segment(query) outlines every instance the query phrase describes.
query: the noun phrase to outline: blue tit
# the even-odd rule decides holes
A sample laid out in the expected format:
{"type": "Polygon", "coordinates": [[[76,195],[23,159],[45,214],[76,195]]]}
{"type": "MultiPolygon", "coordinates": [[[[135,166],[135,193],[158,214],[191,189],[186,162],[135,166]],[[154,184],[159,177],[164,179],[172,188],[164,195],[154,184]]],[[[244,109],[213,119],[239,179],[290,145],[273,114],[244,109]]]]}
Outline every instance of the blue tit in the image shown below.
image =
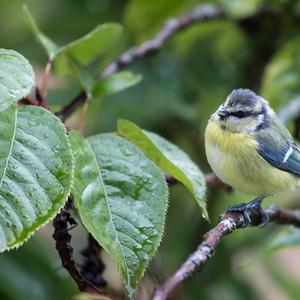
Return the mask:
{"type": "MultiPolygon", "coordinates": [[[[281,122],[276,114],[270,107],[268,102],[264,99],[248,89],[237,89],[232,91],[225,101],[211,117],[208,123],[205,134],[205,146],[207,158],[210,165],[215,174],[224,182],[231,186],[236,190],[244,193],[257,195],[257,198],[243,206],[233,206],[230,210],[244,210],[256,206],[260,208],[261,202],[265,197],[279,192],[296,188],[300,182],[300,150],[295,143],[290,133],[281,122]]],[[[267,222],[265,215],[262,221],[267,222]]]]}

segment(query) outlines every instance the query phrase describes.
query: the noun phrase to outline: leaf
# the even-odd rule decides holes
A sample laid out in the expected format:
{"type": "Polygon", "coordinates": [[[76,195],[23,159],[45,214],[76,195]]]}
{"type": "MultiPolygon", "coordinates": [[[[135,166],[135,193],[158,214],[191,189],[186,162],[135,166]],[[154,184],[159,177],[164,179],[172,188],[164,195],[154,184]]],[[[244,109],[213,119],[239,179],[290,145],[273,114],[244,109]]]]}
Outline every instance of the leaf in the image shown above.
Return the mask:
{"type": "Polygon", "coordinates": [[[126,120],[118,120],[118,132],[142,149],[147,156],[151,159],[163,170],[171,175],[186,186],[194,196],[201,209],[202,215],[206,219],[208,219],[205,200],[205,192],[206,188],[204,176],[195,163],[191,161],[187,154],[173,144],[156,134],[140,129],[138,126],[131,122],[126,120]]]}
{"type": "Polygon", "coordinates": [[[94,84],[94,79],[92,75],[88,72],[88,70],[75,59],[71,57],[69,59],[69,63],[73,72],[78,79],[82,88],[86,93],[89,99],[90,97],[91,99],[93,90],[94,84]]]}
{"type": "Polygon", "coordinates": [[[292,227],[288,227],[283,229],[277,237],[266,247],[265,252],[267,253],[276,251],[286,247],[299,246],[300,244],[300,232],[299,228],[292,227]]]}
{"type": "Polygon", "coordinates": [[[93,94],[94,96],[98,96],[109,95],[117,93],[129,88],[130,87],[135,85],[141,81],[143,76],[134,74],[133,73],[128,71],[124,71],[112,75],[97,82],[94,89],[93,94]]]}
{"type": "Polygon", "coordinates": [[[229,15],[233,17],[244,18],[248,17],[254,14],[259,8],[263,3],[263,1],[261,0],[252,0],[248,1],[238,0],[220,0],[219,2],[228,14],[229,15]]]}
{"type": "Polygon", "coordinates": [[[67,74],[70,70],[66,56],[71,56],[83,65],[87,65],[106,52],[116,45],[120,38],[122,32],[122,28],[119,24],[111,23],[106,23],[108,24],[99,25],[94,29],[90,32],[81,38],[70,43],[64,46],[59,48],[58,53],[59,56],[56,60],[56,65],[60,74],[67,74]]]}
{"type": "Polygon", "coordinates": [[[108,23],[99,25],[90,32],[82,37],[63,46],[59,46],[41,31],[38,27],[29,10],[27,5],[23,5],[23,11],[30,29],[34,35],[36,39],[46,51],[51,61],[55,59],[57,68],[61,74],[66,74],[72,71],[67,57],[72,57],[77,60],[81,64],[86,65],[90,63],[98,57],[112,48],[118,42],[123,28],[119,24],[113,23],[108,23]]]}
{"type": "Polygon", "coordinates": [[[31,92],[31,89],[35,82],[34,72],[30,64],[27,59],[20,54],[15,51],[11,50],[4,49],[0,49],[0,112],[4,110],[23,97],[27,95],[31,92]]]}
{"type": "Polygon", "coordinates": [[[58,52],[59,46],[43,33],[41,32],[31,14],[27,5],[23,4],[23,11],[30,29],[34,35],[36,39],[46,51],[48,55],[50,60],[53,60],[56,56],[58,52]]]}
{"type": "Polygon", "coordinates": [[[32,106],[22,106],[18,109],[14,106],[0,113],[0,220],[0,252],[20,246],[38,229],[56,215],[62,207],[70,192],[73,174],[73,163],[71,151],[63,124],[52,114],[43,108],[32,106]]]}
{"type": "Polygon", "coordinates": [[[84,140],[79,134],[74,131],[69,134],[75,158],[75,180],[72,192],[83,223],[95,238],[112,257],[116,262],[124,280],[126,289],[131,298],[150,260],[155,253],[162,237],[167,207],[167,187],[164,179],[159,169],[149,160],[144,155],[138,148],[126,140],[113,134],[101,134],[90,137],[84,140]]]}

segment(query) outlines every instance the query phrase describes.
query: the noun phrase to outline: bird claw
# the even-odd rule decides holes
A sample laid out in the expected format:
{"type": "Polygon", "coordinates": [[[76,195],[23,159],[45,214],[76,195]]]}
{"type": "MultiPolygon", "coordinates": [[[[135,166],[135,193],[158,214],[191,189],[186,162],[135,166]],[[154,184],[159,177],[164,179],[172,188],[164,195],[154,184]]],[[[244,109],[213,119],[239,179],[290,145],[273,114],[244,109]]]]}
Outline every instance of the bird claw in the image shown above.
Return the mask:
{"type": "Polygon", "coordinates": [[[241,204],[228,207],[227,212],[237,212],[243,214],[244,220],[244,226],[242,227],[245,227],[253,225],[260,227],[265,227],[269,222],[269,217],[261,207],[261,203],[264,198],[262,197],[258,197],[248,203],[243,203],[241,204]],[[253,217],[254,214],[254,219],[253,217]]]}

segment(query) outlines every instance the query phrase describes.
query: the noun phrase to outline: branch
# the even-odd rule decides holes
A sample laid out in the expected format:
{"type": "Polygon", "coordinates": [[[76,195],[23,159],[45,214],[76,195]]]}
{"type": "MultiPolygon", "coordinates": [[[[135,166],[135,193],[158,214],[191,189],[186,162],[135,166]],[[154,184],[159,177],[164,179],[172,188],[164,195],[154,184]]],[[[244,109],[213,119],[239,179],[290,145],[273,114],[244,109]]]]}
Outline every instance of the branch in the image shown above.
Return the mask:
{"type": "Polygon", "coordinates": [[[48,110],[49,108],[48,104],[47,103],[41,93],[38,87],[36,87],[35,90],[35,98],[28,96],[23,97],[20,101],[25,104],[30,105],[39,106],[43,107],[48,110]]]}
{"type": "Polygon", "coordinates": [[[83,277],[77,269],[74,261],[72,255],[73,250],[70,245],[71,236],[68,231],[68,223],[72,225],[76,224],[75,220],[71,216],[68,210],[70,209],[71,201],[69,200],[59,214],[55,218],[53,222],[54,230],[53,237],[56,243],[56,248],[60,256],[63,265],[65,269],[67,269],[69,273],[73,279],[77,284],[80,291],[95,295],[108,296],[108,293],[99,288],[96,287],[83,277]]]}
{"type": "MultiPolygon", "coordinates": [[[[212,187],[214,188],[223,189],[228,192],[232,192],[232,188],[220,180],[213,172],[204,174],[205,181],[207,185],[212,187]]],[[[177,179],[168,174],[165,174],[164,176],[166,181],[169,186],[171,186],[175,185],[179,183],[177,179]]]]}
{"type": "MultiPolygon", "coordinates": [[[[99,74],[99,78],[102,79],[115,73],[124,67],[129,65],[139,59],[152,54],[157,51],[170,39],[178,32],[196,23],[223,18],[225,14],[224,10],[218,7],[211,5],[200,5],[191,11],[177,18],[169,20],[159,32],[155,35],[153,39],[149,40],[134,48],[130,49],[122,54],[110,64],[99,74]]],[[[71,101],[56,114],[64,120],[70,116],[76,109],[86,102],[87,98],[83,96],[84,92],[83,91],[71,101]]]]}
{"type": "MultiPolygon", "coordinates": [[[[196,251],[192,254],[189,257],[176,272],[176,273],[169,278],[162,286],[157,289],[152,300],[165,300],[169,298],[176,288],[189,278],[202,269],[203,267],[214,254],[217,247],[223,237],[231,233],[237,229],[244,228],[247,224],[243,214],[235,212],[228,212],[223,214],[218,224],[212,229],[204,235],[202,243],[198,247],[196,251]]],[[[284,224],[293,225],[300,228],[300,210],[289,210],[281,209],[274,205],[272,205],[263,210],[269,217],[270,222],[273,222],[279,224],[284,224]]],[[[253,226],[258,226],[261,221],[261,215],[257,210],[253,209],[250,213],[250,216],[253,226]]]]}
{"type": "Polygon", "coordinates": [[[83,91],[81,91],[70,103],[65,106],[59,111],[56,114],[63,122],[71,115],[82,105],[86,102],[88,98],[86,93],[83,91]]]}
{"type": "Polygon", "coordinates": [[[223,9],[216,7],[212,5],[200,5],[191,11],[182,16],[175,19],[171,19],[167,21],[165,25],[155,36],[152,40],[147,41],[143,43],[139,46],[131,49],[127,51],[114,61],[105,69],[104,69],[100,75],[100,78],[104,78],[111,75],[116,72],[120,70],[121,68],[130,64],[134,61],[140,58],[144,57],[157,51],[172,37],[178,32],[196,23],[205,21],[210,20],[219,19],[225,16],[225,13],[223,9]]]}
{"type": "Polygon", "coordinates": [[[203,176],[205,176],[205,180],[207,185],[214,188],[224,189],[225,191],[230,192],[232,191],[232,187],[231,187],[222,181],[213,173],[207,173],[203,176]]]}

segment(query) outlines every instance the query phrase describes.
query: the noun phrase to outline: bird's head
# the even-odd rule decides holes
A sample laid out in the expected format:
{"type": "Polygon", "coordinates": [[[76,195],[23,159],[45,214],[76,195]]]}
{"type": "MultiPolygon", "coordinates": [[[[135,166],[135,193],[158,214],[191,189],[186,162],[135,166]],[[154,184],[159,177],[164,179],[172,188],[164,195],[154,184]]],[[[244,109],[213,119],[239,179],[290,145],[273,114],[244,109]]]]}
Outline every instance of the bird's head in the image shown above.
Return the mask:
{"type": "Polygon", "coordinates": [[[267,125],[269,119],[269,115],[272,111],[269,106],[267,101],[250,90],[248,89],[237,89],[232,91],[225,101],[218,109],[213,115],[213,119],[219,124],[222,129],[237,133],[248,133],[253,132],[259,130],[263,128],[267,125]]]}

